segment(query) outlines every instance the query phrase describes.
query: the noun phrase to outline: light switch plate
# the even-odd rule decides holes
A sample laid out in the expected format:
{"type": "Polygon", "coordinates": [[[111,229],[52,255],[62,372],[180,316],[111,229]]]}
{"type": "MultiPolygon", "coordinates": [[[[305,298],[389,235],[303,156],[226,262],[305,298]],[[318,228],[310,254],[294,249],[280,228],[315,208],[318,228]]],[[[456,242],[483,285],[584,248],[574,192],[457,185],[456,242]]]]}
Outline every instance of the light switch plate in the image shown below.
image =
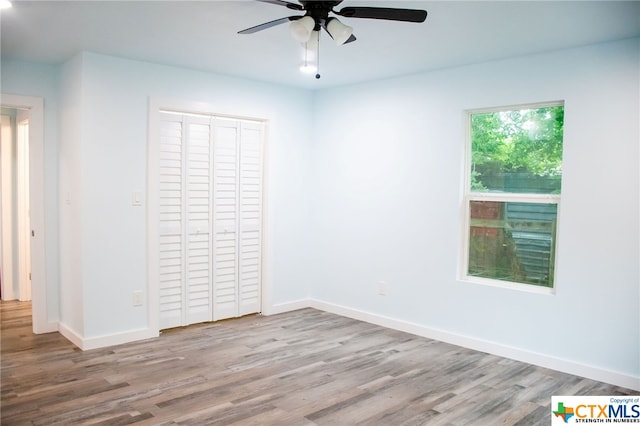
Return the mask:
{"type": "Polygon", "coordinates": [[[133,306],[142,306],[143,302],[143,295],[142,291],[134,291],[133,294],[133,306]]]}
{"type": "Polygon", "coordinates": [[[142,204],[142,193],[140,192],[133,192],[132,195],[132,205],[135,206],[141,206],[142,204]]]}

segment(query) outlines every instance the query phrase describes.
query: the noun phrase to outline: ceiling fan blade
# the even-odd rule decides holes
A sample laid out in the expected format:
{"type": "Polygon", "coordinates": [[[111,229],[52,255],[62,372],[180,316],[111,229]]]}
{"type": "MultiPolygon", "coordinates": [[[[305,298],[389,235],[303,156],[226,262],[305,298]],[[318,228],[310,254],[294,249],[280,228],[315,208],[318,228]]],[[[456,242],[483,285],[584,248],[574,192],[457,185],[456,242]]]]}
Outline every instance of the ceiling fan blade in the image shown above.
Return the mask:
{"type": "Polygon", "coordinates": [[[257,1],[274,4],[284,6],[290,9],[297,10],[304,10],[303,6],[302,6],[298,4],[289,2],[282,0],[257,0],[257,1]]]}
{"type": "Polygon", "coordinates": [[[268,28],[288,22],[296,20],[301,18],[301,16],[292,16],[288,17],[281,18],[273,21],[268,22],[252,27],[239,31],[238,34],[251,34],[268,28]]]}
{"type": "Polygon", "coordinates": [[[423,10],[409,9],[386,8],[370,7],[346,7],[338,11],[333,12],[343,17],[354,18],[365,18],[391,20],[410,22],[424,22],[427,16],[427,12],[423,10]]]}

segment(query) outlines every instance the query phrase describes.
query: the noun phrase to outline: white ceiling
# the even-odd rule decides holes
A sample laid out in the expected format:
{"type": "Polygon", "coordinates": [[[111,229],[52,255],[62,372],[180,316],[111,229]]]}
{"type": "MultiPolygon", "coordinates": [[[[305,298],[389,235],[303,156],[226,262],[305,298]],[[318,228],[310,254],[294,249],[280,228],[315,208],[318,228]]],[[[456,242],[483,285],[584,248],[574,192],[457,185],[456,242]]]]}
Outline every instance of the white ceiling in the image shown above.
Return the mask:
{"type": "Polygon", "coordinates": [[[29,61],[60,64],[82,50],[306,88],[323,88],[503,58],[613,40],[640,36],[640,1],[533,1],[367,1],[345,0],[337,9],[348,6],[368,6],[424,9],[428,11],[427,21],[421,24],[366,19],[340,18],[342,22],[352,26],[358,41],[339,47],[323,32],[321,39],[320,80],[297,70],[302,58],[302,47],[291,38],[287,23],[250,35],[238,35],[237,31],[268,21],[301,13],[277,5],[252,1],[48,1],[13,0],[14,7],[0,12],[1,58],[15,58],[29,61]]]}

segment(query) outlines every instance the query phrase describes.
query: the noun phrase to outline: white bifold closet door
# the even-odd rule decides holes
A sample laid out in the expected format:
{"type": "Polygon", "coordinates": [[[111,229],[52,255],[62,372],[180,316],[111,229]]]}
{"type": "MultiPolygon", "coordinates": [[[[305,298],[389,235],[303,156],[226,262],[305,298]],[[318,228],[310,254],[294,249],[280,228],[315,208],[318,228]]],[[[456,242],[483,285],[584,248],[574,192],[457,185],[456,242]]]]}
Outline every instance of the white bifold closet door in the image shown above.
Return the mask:
{"type": "Polygon", "coordinates": [[[163,112],[161,118],[159,153],[159,213],[159,269],[160,329],[240,316],[261,311],[261,278],[262,166],[263,126],[261,122],[163,112]]]}

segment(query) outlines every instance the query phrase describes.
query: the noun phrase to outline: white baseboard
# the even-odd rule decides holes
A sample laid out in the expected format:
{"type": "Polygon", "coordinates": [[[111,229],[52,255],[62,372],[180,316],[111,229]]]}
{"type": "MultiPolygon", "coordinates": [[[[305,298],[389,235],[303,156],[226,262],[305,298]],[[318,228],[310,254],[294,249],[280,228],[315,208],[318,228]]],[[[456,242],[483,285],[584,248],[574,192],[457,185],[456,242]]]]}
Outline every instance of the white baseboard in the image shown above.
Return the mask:
{"type": "Polygon", "coordinates": [[[107,335],[85,338],[81,336],[76,332],[60,322],[59,327],[59,332],[66,338],[83,351],[127,343],[135,341],[148,339],[158,337],[160,333],[147,329],[141,329],[107,335]]]}
{"type": "Polygon", "coordinates": [[[83,339],[81,335],[74,330],[70,328],[65,324],[59,321],[58,327],[58,331],[68,340],[76,346],[82,350],[82,345],[83,339]]]}
{"type": "Polygon", "coordinates": [[[159,332],[145,328],[145,329],[132,330],[130,331],[107,335],[85,338],[83,342],[82,350],[87,350],[122,344],[131,342],[159,337],[159,332]]]}
{"type": "Polygon", "coordinates": [[[626,374],[579,363],[572,361],[529,351],[484,340],[431,328],[414,323],[379,315],[311,298],[308,302],[309,307],[393,329],[424,337],[499,356],[582,377],[607,383],[635,390],[640,390],[640,377],[626,374]]]}
{"type": "Polygon", "coordinates": [[[33,330],[34,334],[42,334],[54,332],[58,332],[59,330],[59,324],[56,320],[55,322],[46,322],[44,325],[42,324],[39,325],[39,328],[36,329],[35,324],[33,330]]]}
{"type": "Polygon", "coordinates": [[[263,310],[262,315],[273,315],[296,310],[310,307],[310,299],[301,299],[299,300],[273,305],[263,310]]]}

